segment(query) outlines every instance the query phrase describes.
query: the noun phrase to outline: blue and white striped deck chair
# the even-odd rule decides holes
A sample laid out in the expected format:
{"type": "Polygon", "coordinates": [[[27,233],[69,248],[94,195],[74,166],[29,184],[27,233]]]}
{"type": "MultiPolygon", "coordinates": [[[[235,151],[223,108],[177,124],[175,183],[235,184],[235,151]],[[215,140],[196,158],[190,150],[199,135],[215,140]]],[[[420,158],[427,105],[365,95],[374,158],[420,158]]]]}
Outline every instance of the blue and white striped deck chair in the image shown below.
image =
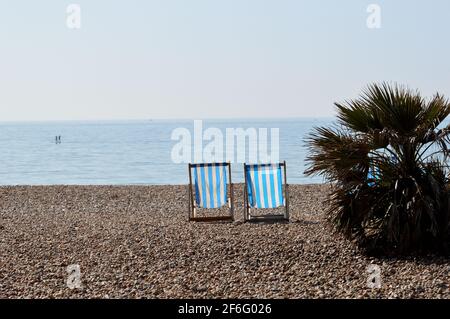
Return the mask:
{"type": "Polygon", "coordinates": [[[244,219],[247,220],[276,219],[289,220],[288,186],[286,182],[286,162],[275,164],[244,164],[245,184],[245,202],[244,200],[245,210],[244,219]],[[284,214],[277,214],[258,216],[251,216],[251,209],[273,209],[285,206],[284,214]]]}
{"type": "MultiPolygon", "coordinates": [[[[381,175],[380,168],[373,165],[373,162],[369,167],[367,175],[367,180],[368,180],[367,184],[370,188],[381,182],[381,175]]],[[[378,149],[374,151],[377,152],[385,156],[387,156],[386,150],[382,148],[378,149]]],[[[398,164],[398,160],[392,155],[390,155],[390,160],[398,164]]]]}
{"type": "Polygon", "coordinates": [[[375,186],[376,182],[376,180],[379,180],[379,176],[378,171],[379,170],[375,169],[371,166],[368,171],[367,178],[369,182],[368,181],[368,186],[371,187],[375,186]]]}
{"type": "Polygon", "coordinates": [[[233,191],[231,179],[231,163],[204,163],[200,164],[189,164],[189,221],[210,221],[233,220],[234,216],[233,197],[233,191]],[[212,209],[220,208],[228,204],[230,215],[215,216],[197,217],[197,208],[212,209]]]}

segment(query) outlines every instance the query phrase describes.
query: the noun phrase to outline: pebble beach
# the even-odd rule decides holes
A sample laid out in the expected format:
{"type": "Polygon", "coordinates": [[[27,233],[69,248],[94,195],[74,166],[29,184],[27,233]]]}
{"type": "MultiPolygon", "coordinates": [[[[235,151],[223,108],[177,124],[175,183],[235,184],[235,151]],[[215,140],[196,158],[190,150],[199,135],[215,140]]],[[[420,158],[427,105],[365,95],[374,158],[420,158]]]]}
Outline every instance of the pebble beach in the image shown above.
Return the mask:
{"type": "Polygon", "coordinates": [[[376,258],[363,256],[352,243],[333,232],[324,215],[326,196],[330,189],[328,185],[290,185],[290,223],[243,223],[243,185],[235,185],[235,221],[230,223],[199,223],[187,221],[187,186],[0,186],[0,298],[450,298],[450,258],[435,256],[392,258],[376,258]],[[371,265],[377,265],[381,272],[381,288],[369,288],[367,268],[371,265]],[[69,265],[79,265],[81,287],[70,289],[67,284],[69,265]]]}

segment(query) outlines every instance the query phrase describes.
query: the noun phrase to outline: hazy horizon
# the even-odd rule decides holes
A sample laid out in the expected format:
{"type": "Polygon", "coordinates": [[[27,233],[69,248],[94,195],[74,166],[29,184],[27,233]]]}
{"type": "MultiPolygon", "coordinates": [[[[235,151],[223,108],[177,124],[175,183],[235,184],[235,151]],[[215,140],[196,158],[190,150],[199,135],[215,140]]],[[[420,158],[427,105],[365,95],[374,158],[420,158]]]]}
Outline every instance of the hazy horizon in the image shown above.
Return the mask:
{"type": "Polygon", "coordinates": [[[179,121],[193,121],[197,120],[208,121],[243,121],[247,120],[254,121],[265,121],[269,122],[276,121],[287,121],[310,120],[331,120],[336,118],[332,116],[299,116],[297,117],[231,117],[227,117],[191,118],[142,118],[102,119],[103,118],[95,119],[70,119],[38,120],[40,119],[32,120],[4,120],[0,119],[0,124],[15,123],[54,123],[69,122],[101,122],[148,122],[157,121],[162,122],[166,121],[170,122],[179,121]]]}
{"type": "Polygon", "coordinates": [[[450,43],[444,40],[450,27],[450,2],[445,0],[427,1],[348,0],[340,2],[332,0],[311,1],[284,0],[208,1],[204,0],[130,1],[121,0],[37,1],[17,0],[0,3],[2,58],[0,62],[0,122],[71,121],[103,121],[160,119],[329,118],[334,115],[334,103],[354,98],[370,83],[386,81],[404,84],[428,97],[438,92],[450,97],[450,43]],[[80,4],[81,29],[69,29],[67,8],[70,3],[80,4]],[[369,28],[366,21],[371,14],[368,10],[370,3],[380,6],[380,28],[369,28]]]}

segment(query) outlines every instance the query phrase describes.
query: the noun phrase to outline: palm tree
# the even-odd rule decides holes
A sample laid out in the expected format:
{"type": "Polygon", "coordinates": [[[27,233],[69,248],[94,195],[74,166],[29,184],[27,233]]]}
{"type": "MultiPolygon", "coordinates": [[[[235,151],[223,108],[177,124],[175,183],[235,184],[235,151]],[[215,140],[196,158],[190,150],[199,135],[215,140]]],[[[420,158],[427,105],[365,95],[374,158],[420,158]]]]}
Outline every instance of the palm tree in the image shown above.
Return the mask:
{"type": "Polygon", "coordinates": [[[337,108],[337,122],[330,127],[317,127],[307,138],[309,153],[307,159],[308,167],[305,173],[309,175],[319,174],[332,184],[327,215],[339,231],[355,242],[368,253],[385,254],[405,254],[421,252],[448,252],[449,244],[449,223],[450,193],[447,161],[450,126],[443,127],[442,123],[450,113],[450,102],[439,94],[426,101],[419,93],[398,85],[382,84],[371,84],[357,99],[335,104],[337,108]]]}

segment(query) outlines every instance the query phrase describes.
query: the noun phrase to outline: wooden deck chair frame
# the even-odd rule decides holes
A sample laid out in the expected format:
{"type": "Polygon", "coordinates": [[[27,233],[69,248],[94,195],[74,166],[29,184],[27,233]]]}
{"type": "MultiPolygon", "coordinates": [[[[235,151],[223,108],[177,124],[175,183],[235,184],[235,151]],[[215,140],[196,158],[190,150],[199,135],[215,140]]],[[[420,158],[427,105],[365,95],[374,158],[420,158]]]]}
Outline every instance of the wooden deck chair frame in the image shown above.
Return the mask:
{"type": "Polygon", "coordinates": [[[244,177],[245,181],[244,192],[244,221],[247,222],[252,221],[250,222],[267,221],[275,221],[280,220],[289,221],[289,186],[287,183],[286,162],[284,161],[278,164],[284,169],[282,170],[283,174],[284,193],[285,203],[284,205],[285,209],[285,214],[269,214],[257,216],[251,216],[251,209],[248,198],[248,186],[247,173],[246,169],[248,165],[244,163],[244,177]]]}
{"type": "Polygon", "coordinates": [[[229,209],[229,215],[221,216],[209,216],[197,217],[197,208],[196,202],[194,199],[194,190],[192,180],[192,168],[197,167],[203,167],[208,165],[208,163],[196,164],[189,164],[189,184],[188,191],[189,203],[188,220],[191,221],[202,222],[225,221],[234,221],[234,202],[233,187],[231,173],[231,165],[228,161],[223,163],[210,163],[213,164],[218,164],[222,165],[227,166],[228,170],[228,183],[229,187],[227,187],[228,191],[228,198],[227,198],[229,209]]]}

